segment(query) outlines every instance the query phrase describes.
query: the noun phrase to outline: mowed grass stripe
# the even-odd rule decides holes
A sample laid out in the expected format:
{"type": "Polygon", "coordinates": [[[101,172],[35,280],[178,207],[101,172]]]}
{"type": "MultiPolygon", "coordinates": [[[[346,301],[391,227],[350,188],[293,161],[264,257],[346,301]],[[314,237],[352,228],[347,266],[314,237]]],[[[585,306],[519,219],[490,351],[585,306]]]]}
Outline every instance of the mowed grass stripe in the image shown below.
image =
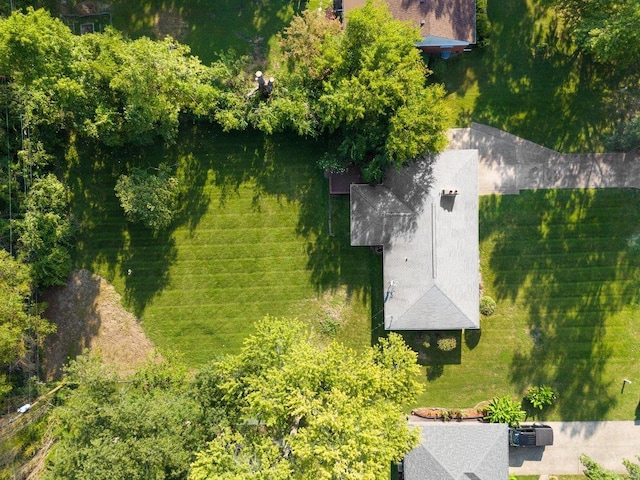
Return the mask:
{"type": "Polygon", "coordinates": [[[344,325],[337,337],[356,349],[366,347],[371,342],[371,283],[379,280],[380,258],[367,249],[352,248],[349,244],[349,201],[333,199],[333,237],[328,232],[328,184],[315,162],[324,154],[325,146],[293,137],[266,137],[248,132],[229,135],[200,124],[181,130],[175,146],[155,146],[130,152],[131,165],[153,166],[163,160],[177,167],[187,180],[182,198],[184,209],[172,231],[155,236],[143,228],[125,220],[112,189],[119,171],[110,158],[101,158],[92,150],[80,151],[81,161],[73,164],[68,173],[78,216],[82,221],[77,243],[76,266],[88,268],[110,280],[121,294],[127,306],[140,317],[144,329],[161,351],[177,350],[189,365],[196,366],[222,353],[236,352],[256,321],[266,315],[302,318],[317,330],[324,319],[333,316],[344,325]],[[93,160],[105,168],[93,168],[93,160]]]}

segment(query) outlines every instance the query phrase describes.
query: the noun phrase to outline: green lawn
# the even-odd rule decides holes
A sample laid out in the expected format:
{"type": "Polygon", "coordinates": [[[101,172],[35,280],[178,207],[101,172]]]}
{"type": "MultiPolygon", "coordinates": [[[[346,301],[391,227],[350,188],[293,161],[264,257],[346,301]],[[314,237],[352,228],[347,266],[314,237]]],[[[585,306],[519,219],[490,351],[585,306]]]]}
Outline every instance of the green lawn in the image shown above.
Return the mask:
{"type": "Polygon", "coordinates": [[[491,125],[554,149],[567,152],[590,152],[603,150],[603,137],[611,128],[612,122],[624,104],[619,96],[620,80],[612,76],[611,70],[594,65],[573,51],[562,28],[562,21],[552,9],[552,0],[488,0],[488,12],[493,30],[488,47],[470,52],[448,60],[431,62],[431,68],[436,72],[435,80],[444,83],[448,92],[448,101],[455,112],[456,126],[466,126],[472,121],[491,125]]]}
{"type": "Polygon", "coordinates": [[[154,38],[162,38],[168,34],[190,46],[193,54],[197,55],[206,64],[214,59],[217,52],[233,49],[240,54],[252,55],[257,62],[267,57],[270,48],[275,40],[275,34],[288,24],[295,13],[304,9],[306,2],[301,0],[243,0],[239,1],[225,0],[174,0],[169,2],[157,0],[142,0],[133,2],[128,0],[114,0],[111,5],[114,26],[133,37],[145,35],[154,38]]]}
{"type": "Polygon", "coordinates": [[[314,164],[323,151],[322,145],[288,136],[268,138],[253,133],[225,134],[205,126],[184,128],[174,148],[157,147],[119,153],[123,165],[86,146],[68,154],[73,165],[68,174],[79,224],[76,263],[108,278],[123,295],[127,306],[141,318],[145,331],[162,350],[178,350],[192,366],[203,363],[218,353],[237,351],[244,337],[252,331],[254,321],[266,315],[296,317],[309,321],[319,333],[336,320],[340,325],[337,338],[358,349],[371,343],[371,290],[381,290],[381,260],[367,248],[350,248],[348,198],[332,199],[331,232],[328,215],[329,205],[328,182],[314,164]],[[112,190],[118,174],[126,162],[147,167],[163,160],[175,165],[188,188],[182,201],[184,213],[173,232],[154,238],[148,231],[126,222],[112,190]]]}
{"type": "Polygon", "coordinates": [[[448,407],[467,407],[497,395],[509,395],[521,399],[526,388],[531,385],[548,384],[559,390],[557,406],[541,418],[554,420],[639,419],[640,367],[637,360],[640,343],[640,267],[640,192],[633,190],[542,190],[511,196],[481,196],[480,211],[481,269],[485,292],[497,300],[497,311],[492,317],[482,319],[480,332],[466,332],[458,355],[439,356],[432,353],[431,365],[426,367],[427,389],[420,404],[448,407]],[[622,380],[626,377],[635,380],[621,395],[622,380]]]}

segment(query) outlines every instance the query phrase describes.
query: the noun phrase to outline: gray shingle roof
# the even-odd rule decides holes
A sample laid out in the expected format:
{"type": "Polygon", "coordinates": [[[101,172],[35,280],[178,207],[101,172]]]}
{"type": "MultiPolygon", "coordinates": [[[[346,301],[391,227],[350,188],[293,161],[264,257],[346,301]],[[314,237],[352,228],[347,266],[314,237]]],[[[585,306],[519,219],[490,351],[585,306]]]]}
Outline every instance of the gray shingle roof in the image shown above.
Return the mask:
{"type": "Polygon", "coordinates": [[[385,290],[385,328],[389,330],[441,330],[479,327],[478,161],[476,150],[445,151],[436,157],[419,161],[400,170],[388,172],[383,185],[373,186],[360,184],[351,186],[351,244],[355,246],[372,245],[383,245],[383,271],[385,290]],[[454,196],[441,195],[443,191],[457,190],[458,194],[454,196]]]}
{"type": "Polygon", "coordinates": [[[404,462],[404,480],[411,480],[468,480],[472,479],[487,480],[507,480],[509,473],[508,425],[504,424],[494,424],[458,422],[441,423],[424,421],[411,424],[420,429],[420,445],[406,455],[404,462]]]}

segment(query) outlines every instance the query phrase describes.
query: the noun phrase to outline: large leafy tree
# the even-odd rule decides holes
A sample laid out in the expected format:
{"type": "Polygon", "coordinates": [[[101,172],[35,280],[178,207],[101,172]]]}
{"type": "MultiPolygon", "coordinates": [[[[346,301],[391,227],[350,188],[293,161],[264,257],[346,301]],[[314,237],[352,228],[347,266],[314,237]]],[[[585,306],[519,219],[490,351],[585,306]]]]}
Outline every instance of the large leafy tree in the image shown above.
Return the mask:
{"type": "Polygon", "coordinates": [[[36,10],[29,8],[26,12],[16,11],[0,21],[0,73],[11,76],[16,82],[27,86],[49,84],[69,75],[75,40],[69,28],[60,21],[52,18],[50,14],[42,9],[36,10]]]}
{"type": "Polygon", "coordinates": [[[0,399],[13,388],[6,374],[10,367],[21,369],[29,368],[29,362],[26,358],[28,352],[33,348],[39,348],[45,335],[53,331],[53,326],[39,316],[29,305],[29,298],[31,294],[31,279],[29,269],[27,265],[16,259],[4,250],[0,249],[0,399]]]}
{"type": "Polygon", "coordinates": [[[75,388],[67,394],[62,405],[55,409],[52,422],[55,428],[54,434],[58,440],[50,457],[50,468],[45,478],[53,479],[120,480],[177,479],[186,478],[193,452],[204,445],[203,413],[189,392],[190,380],[184,368],[171,361],[153,361],[129,379],[121,379],[101,365],[98,356],[82,356],[70,364],[65,378],[75,388]]]}
{"type": "Polygon", "coordinates": [[[39,126],[45,126],[56,130],[64,126],[69,112],[67,102],[69,98],[79,94],[81,87],[72,76],[72,64],[77,37],[72,34],[68,27],[44,10],[28,8],[26,12],[15,11],[9,17],[0,19],[0,74],[13,80],[9,85],[17,113],[22,116],[26,126],[34,129],[31,133],[35,135],[39,126]]]}
{"type": "Polygon", "coordinates": [[[193,378],[175,362],[152,362],[130,378],[122,379],[105,369],[96,357],[80,356],[67,370],[66,380],[72,387],[54,413],[55,435],[58,441],[50,457],[48,478],[81,479],[252,479],[377,479],[387,477],[390,462],[398,460],[417,443],[417,435],[410,431],[400,405],[413,400],[420,389],[415,355],[396,334],[382,340],[379,345],[358,354],[336,343],[320,349],[301,322],[267,318],[257,324],[258,333],[248,338],[239,354],[214,361],[193,378]]]}
{"type": "Polygon", "coordinates": [[[239,354],[214,362],[196,378],[198,397],[205,409],[214,408],[224,412],[227,424],[198,456],[190,472],[191,480],[267,478],[282,479],[375,479],[387,476],[390,463],[399,459],[416,444],[417,436],[409,429],[400,404],[410,403],[419,391],[415,353],[408,349],[399,336],[393,334],[373,348],[359,354],[335,342],[324,349],[315,346],[301,322],[267,318],[257,324],[258,333],[248,338],[239,354]]]}
{"type": "Polygon", "coordinates": [[[407,24],[393,19],[385,3],[369,0],[363,8],[353,10],[348,20],[334,69],[326,82],[323,94],[319,100],[324,125],[331,131],[339,130],[343,137],[338,153],[347,160],[364,165],[365,178],[378,181],[386,169],[392,165],[399,166],[429,152],[439,152],[447,145],[444,133],[448,118],[442,100],[445,91],[440,85],[426,86],[426,79],[428,72],[414,43],[419,37],[416,29],[407,24]]]}
{"type": "Polygon", "coordinates": [[[76,116],[76,127],[83,133],[110,145],[121,145],[126,143],[147,144],[157,135],[172,141],[177,131],[180,113],[189,113],[206,117],[217,102],[217,89],[213,86],[214,72],[190,54],[189,48],[168,37],[161,41],[153,41],[145,37],[131,41],[109,27],[105,33],[81,36],[78,41],[73,67],[83,91],[80,99],[85,107],[78,110],[83,114],[76,116]]]}
{"type": "Polygon", "coordinates": [[[578,47],[590,53],[600,62],[615,65],[622,68],[640,65],[640,53],[637,48],[640,38],[640,3],[635,0],[561,0],[565,14],[570,23],[571,28],[578,47]]]}
{"type": "MultiPolygon", "coordinates": [[[[28,267],[14,259],[8,252],[0,249],[0,364],[3,368],[3,374],[5,368],[24,355],[25,349],[23,338],[28,326],[28,317],[26,302],[30,293],[30,281],[28,267]]],[[[0,397],[11,389],[4,374],[0,379],[0,397]]]]}
{"type": "Polygon", "coordinates": [[[276,70],[276,85],[267,102],[257,98],[251,101],[248,119],[253,126],[268,133],[290,129],[301,135],[317,136],[323,128],[320,110],[317,101],[323,92],[324,84],[333,69],[333,58],[338,56],[337,48],[341,41],[343,34],[340,22],[319,9],[305,10],[300,16],[294,17],[291,23],[279,36],[277,51],[273,58],[276,70]]]}
{"type": "Polygon", "coordinates": [[[0,19],[0,74],[13,80],[10,85],[13,101],[18,105],[17,109],[34,135],[44,129],[52,130],[71,129],[111,146],[122,145],[127,143],[148,144],[159,134],[165,140],[173,140],[177,131],[180,115],[186,113],[198,116],[209,116],[219,103],[219,79],[215,75],[220,71],[205,66],[189,53],[189,49],[168,37],[162,41],[153,41],[147,38],[131,40],[110,27],[106,32],[78,37],[73,35],[67,26],[44,10],[29,9],[25,13],[15,12],[6,19],[0,19]]]}
{"type": "Polygon", "coordinates": [[[24,204],[26,208],[23,220],[19,224],[19,239],[20,257],[30,265],[33,279],[38,287],[44,287],[63,284],[71,269],[70,242],[72,231],[69,210],[69,196],[67,188],[52,173],[35,180],[26,197],[24,204]]]}
{"type": "Polygon", "coordinates": [[[418,31],[409,25],[393,19],[385,2],[369,0],[364,7],[352,10],[344,30],[340,30],[339,23],[319,10],[308,11],[296,18],[280,37],[278,82],[269,101],[254,100],[255,126],[269,132],[289,127],[301,134],[333,133],[338,137],[338,148],[332,153],[338,165],[352,163],[361,165],[366,178],[372,182],[380,180],[390,166],[399,166],[425,154],[439,152],[446,146],[445,130],[450,117],[443,102],[444,90],[441,85],[427,85],[428,71],[414,43],[419,37],[418,31]]]}

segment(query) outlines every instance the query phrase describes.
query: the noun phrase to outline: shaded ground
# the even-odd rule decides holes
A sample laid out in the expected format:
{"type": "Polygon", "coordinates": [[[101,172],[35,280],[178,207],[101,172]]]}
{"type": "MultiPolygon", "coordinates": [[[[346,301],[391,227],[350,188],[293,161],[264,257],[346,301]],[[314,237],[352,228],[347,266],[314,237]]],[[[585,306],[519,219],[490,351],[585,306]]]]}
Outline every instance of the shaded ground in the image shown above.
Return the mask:
{"type": "Polygon", "coordinates": [[[449,94],[447,100],[457,113],[456,126],[467,126],[473,121],[499,128],[558,151],[573,153],[604,151],[604,137],[612,132],[615,120],[622,115],[627,103],[627,96],[619,91],[626,85],[624,77],[615,75],[614,69],[598,67],[588,58],[578,54],[568,36],[561,17],[553,7],[558,3],[547,0],[525,0],[519,1],[492,0],[487,4],[491,25],[490,46],[445,61],[432,59],[429,66],[435,73],[433,80],[444,83],[449,94]]]}
{"type": "Polygon", "coordinates": [[[560,190],[523,191],[518,195],[495,195],[480,197],[480,244],[482,277],[486,294],[495,299],[498,305],[493,316],[481,318],[481,332],[466,332],[459,344],[459,362],[437,362],[430,358],[422,373],[428,386],[416,404],[422,406],[469,406],[494,396],[508,395],[520,401],[529,386],[548,384],[558,391],[558,403],[551,409],[530,417],[529,421],[570,420],[627,420],[640,417],[637,395],[631,393],[640,373],[637,357],[640,333],[636,319],[640,310],[638,293],[640,273],[637,267],[640,256],[640,192],[635,189],[560,190]],[[622,395],[621,386],[624,377],[634,381],[622,395]]]}
{"type": "Polygon", "coordinates": [[[112,0],[110,4],[114,26],[133,38],[144,36],[160,39],[166,35],[170,35],[189,45],[194,55],[198,56],[205,64],[215,59],[219,52],[226,52],[232,49],[236,54],[251,56],[253,61],[261,63],[261,70],[266,69],[265,60],[275,40],[275,34],[284,28],[290,21],[293,16],[304,8],[306,2],[287,0],[247,0],[239,2],[228,0],[176,0],[169,2],[162,0],[142,0],[134,2],[126,0],[112,0]]]}
{"type": "Polygon", "coordinates": [[[66,286],[52,289],[46,294],[45,300],[49,305],[45,316],[57,326],[57,332],[48,338],[45,345],[45,360],[43,366],[43,374],[48,381],[60,376],[62,366],[70,359],[81,353],[85,349],[90,349],[92,354],[99,354],[105,363],[112,365],[118,373],[125,375],[132,373],[140,364],[146,361],[154,350],[154,346],[144,333],[134,315],[125,310],[121,303],[121,297],[109,282],[85,269],[73,271],[66,286]]]}

